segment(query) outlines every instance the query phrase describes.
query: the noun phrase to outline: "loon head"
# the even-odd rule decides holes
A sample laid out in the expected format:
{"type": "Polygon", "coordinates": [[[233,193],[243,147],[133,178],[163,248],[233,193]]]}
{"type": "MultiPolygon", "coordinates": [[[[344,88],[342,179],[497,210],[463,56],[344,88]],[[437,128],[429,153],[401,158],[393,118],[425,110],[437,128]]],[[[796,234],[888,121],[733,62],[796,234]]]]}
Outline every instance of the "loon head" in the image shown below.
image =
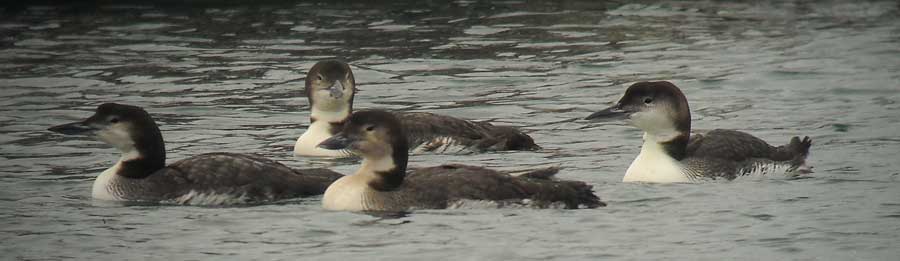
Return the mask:
{"type": "Polygon", "coordinates": [[[145,110],[140,107],[113,103],[106,103],[97,107],[95,114],[82,121],[65,124],[52,127],[47,130],[67,135],[83,135],[92,136],[120,150],[123,154],[123,160],[130,161],[140,161],[141,173],[135,172],[129,174],[138,175],[164,167],[165,161],[165,150],[163,138],[157,125],[153,119],[145,110]]]}
{"type": "Polygon", "coordinates": [[[331,122],[335,122],[340,121],[347,117],[352,110],[353,99],[356,89],[354,76],[348,64],[340,61],[331,60],[317,62],[309,71],[306,77],[305,84],[305,93],[309,101],[312,112],[311,117],[315,120],[325,120],[331,122]]]}
{"type": "Polygon", "coordinates": [[[639,82],[632,85],[627,89],[623,97],[613,106],[592,114],[585,119],[590,120],[595,120],[624,118],[628,119],[630,124],[641,129],[648,134],[655,136],[661,141],[667,141],[678,136],[690,133],[690,112],[687,100],[679,88],[667,81],[657,81],[653,82],[639,82]]]}
{"type": "Polygon", "coordinates": [[[406,171],[408,155],[408,142],[402,126],[399,119],[391,113],[380,110],[365,110],[352,113],[339,133],[317,145],[323,149],[336,150],[346,149],[364,158],[360,171],[377,174],[368,184],[377,190],[388,190],[398,187],[402,182],[406,171]]]}
{"type": "Polygon", "coordinates": [[[162,144],[162,138],[158,127],[152,118],[144,109],[134,106],[111,103],[106,103],[97,107],[95,114],[82,121],[65,124],[49,128],[48,130],[67,135],[91,135],[104,142],[124,152],[129,152],[135,149],[138,145],[162,144]]]}

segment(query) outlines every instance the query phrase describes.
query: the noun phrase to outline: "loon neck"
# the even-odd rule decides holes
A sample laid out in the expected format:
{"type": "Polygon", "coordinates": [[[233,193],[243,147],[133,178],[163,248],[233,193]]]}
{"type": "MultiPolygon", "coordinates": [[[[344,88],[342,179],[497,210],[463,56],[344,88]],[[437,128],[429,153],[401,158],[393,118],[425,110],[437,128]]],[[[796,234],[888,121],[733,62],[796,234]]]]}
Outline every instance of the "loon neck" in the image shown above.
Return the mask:
{"type": "Polygon", "coordinates": [[[310,118],[310,124],[316,124],[327,123],[331,126],[327,129],[329,134],[333,135],[340,131],[340,129],[351,113],[350,108],[346,108],[341,110],[336,111],[332,111],[320,110],[314,107],[311,111],[310,118]]]}
{"type": "Polygon", "coordinates": [[[321,120],[331,122],[341,122],[346,120],[352,112],[352,103],[347,103],[343,101],[324,101],[318,102],[311,100],[310,115],[311,120],[321,120]]]}
{"type": "Polygon", "coordinates": [[[158,128],[154,124],[153,128],[147,128],[145,132],[132,134],[133,145],[120,148],[122,155],[119,161],[120,166],[115,174],[130,178],[144,178],[165,167],[166,156],[164,140],[158,128]]]}
{"type": "Polygon", "coordinates": [[[116,175],[136,179],[145,178],[151,175],[165,166],[165,154],[151,153],[139,150],[133,150],[124,152],[117,163],[118,167],[115,173],[116,175]]]}
{"type": "Polygon", "coordinates": [[[367,179],[368,186],[379,191],[390,191],[395,189],[403,183],[406,174],[407,160],[407,156],[406,151],[402,151],[403,156],[398,158],[397,155],[391,155],[378,158],[364,158],[359,169],[355,175],[359,175],[367,179]]]}
{"type": "Polygon", "coordinates": [[[644,132],[644,146],[651,145],[657,146],[665,152],[669,156],[676,160],[680,161],[686,157],[687,147],[689,140],[690,132],[674,131],[675,132],[661,133],[652,133],[644,132]]]}

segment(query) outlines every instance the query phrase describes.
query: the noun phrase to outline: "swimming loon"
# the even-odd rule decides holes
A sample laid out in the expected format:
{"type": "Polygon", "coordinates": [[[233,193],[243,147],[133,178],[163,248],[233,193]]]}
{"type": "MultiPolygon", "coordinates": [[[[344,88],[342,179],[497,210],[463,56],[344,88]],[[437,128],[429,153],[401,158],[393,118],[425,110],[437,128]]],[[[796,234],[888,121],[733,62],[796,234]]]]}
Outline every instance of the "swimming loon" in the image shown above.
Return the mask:
{"type": "Polygon", "coordinates": [[[592,191],[592,186],[578,181],[556,181],[548,179],[558,170],[542,170],[520,176],[513,176],[486,168],[453,164],[417,169],[407,173],[408,141],[400,120],[393,113],[377,110],[366,110],[353,113],[338,134],[322,142],[319,146],[327,149],[350,150],[364,159],[355,174],[343,177],[329,186],[324,195],[322,202],[324,209],[354,211],[404,211],[414,209],[443,209],[465,200],[477,200],[512,203],[521,202],[531,202],[530,206],[544,207],[561,206],[569,208],[606,206],[592,191]]]}
{"type": "Polygon", "coordinates": [[[302,196],[319,195],[334,181],[344,175],[325,169],[294,170],[274,161],[259,156],[233,153],[210,153],[184,159],[165,167],[166,155],[164,142],[158,126],[149,114],[140,107],[110,103],[99,105],[94,115],[82,121],[51,127],[50,131],[71,135],[92,135],[122,151],[122,156],[114,166],[102,172],[93,183],[92,198],[104,200],[201,205],[216,205],[256,203],[302,196]]]}
{"type": "MultiPolygon", "coordinates": [[[[486,122],[477,122],[423,112],[393,112],[406,128],[411,151],[420,152],[446,152],[451,145],[463,148],[459,151],[477,152],[503,150],[536,150],[540,148],[531,137],[511,126],[495,126],[486,122]]],[[[294,154],[305,156],[345,157],[353,156],[346,150],[327,150],[316,145],[337,133],[342,125],[352,112],[353,101],[356,90],[355,80],[349,65],[341,61],[328,60],[316,63],[308,72],[305,83],[305,90],[311,109],[310,120],[311,124],[295,143],[294,154]]]]}
{"type": "Polygon", "coordinates": [[[691,117],[687,100],[681,90],[672,83],[664,81],[635,83],[628,88],[624,95],[614,106],[590,115],[585,119],[629,118],[630,124],[644,130],[642,149],[639,154],[627,170],[623,182],[639,181],[644,182],[690,182],[705,179],[725,178],[730,180],[743,175],[783,172],[790,175],[811,172],[805,163],[812,140],[808,137],[803,138],[793,137],[788,145],[773,147],[764,141],[749,134],[739,131],[719,129],[691,135],[691,117]]]}

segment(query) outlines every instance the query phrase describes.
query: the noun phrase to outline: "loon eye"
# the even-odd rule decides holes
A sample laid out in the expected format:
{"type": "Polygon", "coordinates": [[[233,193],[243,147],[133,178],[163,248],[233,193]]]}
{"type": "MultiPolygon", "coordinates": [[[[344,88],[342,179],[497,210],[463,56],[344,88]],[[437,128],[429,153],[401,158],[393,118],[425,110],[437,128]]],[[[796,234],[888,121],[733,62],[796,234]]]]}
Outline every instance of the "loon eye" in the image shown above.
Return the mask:
{"type": "Polygon", "coordinates": [[[111,118],[109,121],[114,124],[119,122],[119,119],[117,118],[111,118]]]}
{"type": "Polygon", "coordinates": [[[652,98],[648,97],[644,99],[644,103],[646,104],[650,104],[653,100],[652,98]]]}

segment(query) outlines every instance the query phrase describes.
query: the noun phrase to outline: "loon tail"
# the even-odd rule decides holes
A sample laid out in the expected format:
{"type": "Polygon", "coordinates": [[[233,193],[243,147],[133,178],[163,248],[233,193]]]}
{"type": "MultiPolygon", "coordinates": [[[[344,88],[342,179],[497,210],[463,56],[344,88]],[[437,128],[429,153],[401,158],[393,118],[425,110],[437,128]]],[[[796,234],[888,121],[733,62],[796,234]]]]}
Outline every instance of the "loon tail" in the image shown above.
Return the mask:
{"type": "Polygon", "coordinates": [[[593,191],[593,186],[579,181],[568,181],[565,183],[570,183],[578,192],[578,203],[588,208],[606,207],[606,203],[601,200],[593,191]]]}
{"type": "Polygon", "coordinates": [[[787,144],[782,146],[776,147],[774,152],[771,158],[774,160],[785,161],[794,161],[801,162],[805,160],[809,153],[809,150],[812,144],[812,140],[808,136],[804,136],[802,140],[797,136],[791,138],[791,141],[787,144]]]}
{"type": "Polygon", "coordinates": [[[813,173],[811,166],[806,165],[806,159],[809,154],[809,150],[812,144],[812,139],[805,135],[802,139],[795,135],[788,144],[781,146],[775,148],[773,160],[788,161],[791,166],[789,172],[800,175],[813,173]]]}
{"type": "Polygon", "coordinates": [[[491,124],[487,122],[478,122],[477,124],[485,130],[485,134],[491,138],[482,140],[477,146],[483,150],[509,150],[532,151],[540,150],[542,148],[536,144],[533,138],[519,129],[514,127],[501,125],[497,126],[491,124]]]}
{"type": "Polygon", "coordinates": [[[530,179],[529,183],[536,186],[532,188],[532,198],[541,202],[547,203],[554,202],[563,202],[568,209],[575,209],[581,207],[592,208],[603,207],[607,205],[593,192],[593,186],[581,181],[565,180],[555,180],[554,177],[560,170],[560,166],[554,166],[527,171],[517,175],[520,178],[530,179]]]}
{"type": "Polygon", "coordinates": [[[518,130],[512,130],[506,137],[506,146],[508,150],[538,151],[542,148],[534,142],[533,138],[526,134],[518,130]]]}
{"type": "Polygon", "coordinates": [[[808,136],[804,136],[801,142],[800,137],[794,136],[791,140],[787,147],[791,149],[796,155],[805,158],[809,154],[809,150],[812,144],[812,140],[808,136]]]}
{"type": "Polygon", "coordinates": [[[549,180],[553,178],[559,171],[561,167],[555,166],[549,167],[532,170],[516,171],[506,173],[511,175],[525,178],[538,179],[549,180]]]}

